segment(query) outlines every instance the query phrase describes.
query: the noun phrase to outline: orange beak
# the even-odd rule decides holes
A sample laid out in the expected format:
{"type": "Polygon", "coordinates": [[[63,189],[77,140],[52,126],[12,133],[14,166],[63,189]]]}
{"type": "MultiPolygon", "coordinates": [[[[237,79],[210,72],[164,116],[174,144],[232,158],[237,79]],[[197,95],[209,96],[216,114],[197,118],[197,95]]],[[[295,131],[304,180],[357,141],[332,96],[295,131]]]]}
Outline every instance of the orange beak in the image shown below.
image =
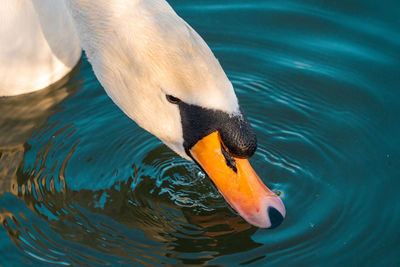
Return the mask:
{"type": "Polygon", "coordinates": [[[230,166],[222,151],[221,140],[218,132],[213,132],[196,143],[190,150],[191,155],[204,170],[212,180],[220,192],[233,209],[237,211],[247,222],[261,228],[273,228],[279,225],[283,220],[286,213],[285,208],[281,200],[278,196],[265,186],[246,159],[231,157],[231,161],[233,160],[234,167],[230,166]]]}

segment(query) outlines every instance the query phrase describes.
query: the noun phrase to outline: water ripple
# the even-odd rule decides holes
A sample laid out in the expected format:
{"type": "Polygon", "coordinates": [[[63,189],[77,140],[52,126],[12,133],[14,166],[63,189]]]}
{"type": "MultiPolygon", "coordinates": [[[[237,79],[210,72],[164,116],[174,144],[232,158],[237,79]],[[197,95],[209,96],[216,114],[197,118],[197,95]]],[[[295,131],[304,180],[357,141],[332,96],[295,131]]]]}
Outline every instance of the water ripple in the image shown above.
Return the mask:
{"type": "Polygon", "coordinates": [[[320,3],[289,1],[256,1],[249,3],[240,0],[218,2],[193,0],[171,2],[177,10],[208,42],[233,83],[240,102],[257,134],[259,146],[250,162],[265,184],[280,195],[287,207],[287,217],[281,226],[272,230],[258,229],[249,225],[230,208],[209,179],[194,163],[183,160],[154,137],[140,129],[115,106],[103,91],[84,57],[78,76],[57,90],[4,100],[0,98],[0,128],[5,134],[0,134],[0,247],[11,252],[0,256],[0,263],[71,265],[238,265],[294,265],[318,265],[329,260],[330,264],[371,265],[397,265],[399,207],[397,193],[399,129],[397,125],[398,73],[400,39],[394,14],[388,0],[377,7],[368,2],[320,3]]]}

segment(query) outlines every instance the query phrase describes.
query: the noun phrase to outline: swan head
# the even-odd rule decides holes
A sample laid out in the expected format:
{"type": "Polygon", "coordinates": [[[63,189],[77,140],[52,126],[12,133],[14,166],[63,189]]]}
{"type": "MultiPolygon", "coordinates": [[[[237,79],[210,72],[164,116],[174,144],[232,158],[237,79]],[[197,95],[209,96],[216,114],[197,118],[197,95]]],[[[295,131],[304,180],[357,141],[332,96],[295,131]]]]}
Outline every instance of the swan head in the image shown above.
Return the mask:
{"type": "Polygon", "coordinates": [[[119,107],[140,126],[157,137],[170,148],[184,158],[195,161],[209,176],[227,201],[245,220],[258,227],[269,228],[279,225],[285,215],[285,209],[280,198],[267,188],[253,170],[247,160],[255,152],[257,144],[256,135],[240,107],[232,85],[218,61],[202,38],[163,1],[121,1],[127,5],[122,8],[110,8],[107,1],[101,1],[94,7],[84,10],[84,6],[77,8],[72,5],[72,14],[78,25],[82,44],[96,75],[108,94],[119,107]]]}
{"type": "MultiPolygon", "coordinates": [[[[169,147],[181,156],[189,160],[194,160],[209,176],[227,201],[242,217],[255,226],[267,228],[273,228],[281,223],[285,215],[285,209],[280,198],[266,187],[251,167],[247,159],[253,155],[257,146],[256,135],[239,104],[232,85],[223,71],[220,65],[206,45],[202,42],[197,49],[193,48],[190,52],[181,50],[186,46],[181,46],[178,51],[173,51],[171,59],[170,51],[153,52],[152,56],[161,61],[167,59],[166,66],[157,66],[160,71],[150,83],[145,84],[142,89],[148,92],[135,96],[143,103],[137,103],[135,108],[128,109],[127,113],[142,127],[159,138],[169,147]],[[136,108],[141,107],[141,111],[137,113],[136,108]],[[200,50],[206,50],[201,55],[200,50]],[[152,82],[152,87],[146,88],[152,82]]],[[[172,51],[180,46],[173,46],[172,51]]]]}

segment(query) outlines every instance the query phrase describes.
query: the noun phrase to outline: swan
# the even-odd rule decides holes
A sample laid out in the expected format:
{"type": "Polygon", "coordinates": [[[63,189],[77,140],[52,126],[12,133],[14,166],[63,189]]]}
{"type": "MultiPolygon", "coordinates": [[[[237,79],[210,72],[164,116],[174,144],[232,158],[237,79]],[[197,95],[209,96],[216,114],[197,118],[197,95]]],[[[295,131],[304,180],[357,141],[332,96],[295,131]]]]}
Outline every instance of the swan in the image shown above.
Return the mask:
{"type": "Polygon", "coordinates": [[[154,135],[183,158],[194,161],[207,173],[230,206],[249,223],[262,228],[273,228],[281,223],[286,214],[285,208],[280,198],[266,187],[254,171],[247,160],[255,151],[257,144],[255,133],[240,107],[232,85],[211,50],[197,32],[175,13],[165,0],[3,0],[0,10],[0,97],[32,92],[47,87],[66,75],[79,61],[83,48],[96,76],[108,95],[121,110],[141,127],[154,135]]]}

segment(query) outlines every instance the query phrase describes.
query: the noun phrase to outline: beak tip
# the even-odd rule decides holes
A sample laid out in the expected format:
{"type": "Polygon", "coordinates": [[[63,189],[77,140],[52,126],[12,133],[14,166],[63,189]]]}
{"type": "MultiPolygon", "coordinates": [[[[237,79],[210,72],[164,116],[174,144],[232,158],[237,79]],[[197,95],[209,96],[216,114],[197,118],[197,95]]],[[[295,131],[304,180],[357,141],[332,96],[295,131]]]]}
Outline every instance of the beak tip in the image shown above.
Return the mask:
{"type": "Polygon", "coordinates": [[[267,229],[272,229],[278,227],[282,222],[284,218],[284,217],[277,209],[271,206],[269,206],[267,211],[269,219],[270,219],[271,226],[267,229]]]}

